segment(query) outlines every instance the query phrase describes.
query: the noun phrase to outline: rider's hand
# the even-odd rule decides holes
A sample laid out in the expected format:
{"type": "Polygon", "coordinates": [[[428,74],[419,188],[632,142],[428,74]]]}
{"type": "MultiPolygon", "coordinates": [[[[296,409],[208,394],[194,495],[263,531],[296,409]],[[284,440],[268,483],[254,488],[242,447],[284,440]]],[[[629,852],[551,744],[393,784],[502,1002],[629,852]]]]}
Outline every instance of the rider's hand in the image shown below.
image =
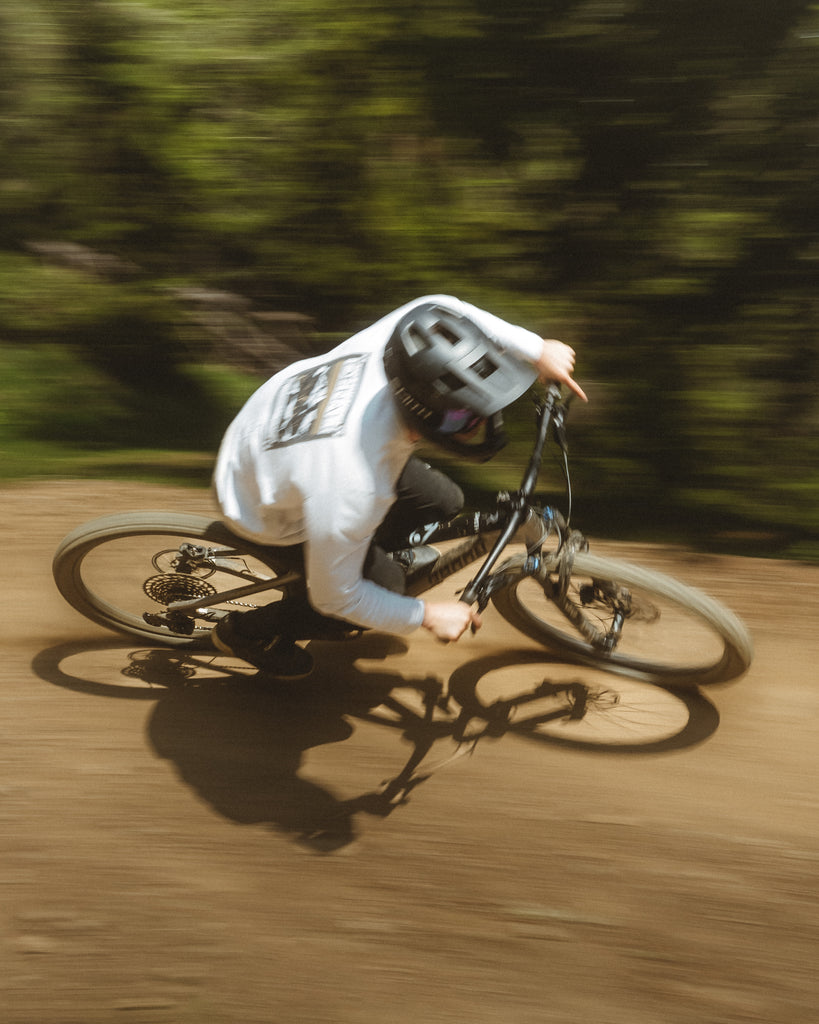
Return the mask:
{"type": "Polygon", "coordinates": [[[470,626],[474,631],[481,627],[482,621],[480,615],[467,604],[461,601],[450,601],[446,602],[425,602],[425,612],[422,626],[431,631],[436,638],[443,641],[456,641],[470,626]]]}
{"type": "Polygon", "coordinates": [[[564,384],[584,401],[588,401],[586,394],[572,377],[575,366],[575,350],[568,345],[558,340],[552,339],[544,339],[541,354],[535,365],[542,382],[553,381],[560,384],[564,384]]]}

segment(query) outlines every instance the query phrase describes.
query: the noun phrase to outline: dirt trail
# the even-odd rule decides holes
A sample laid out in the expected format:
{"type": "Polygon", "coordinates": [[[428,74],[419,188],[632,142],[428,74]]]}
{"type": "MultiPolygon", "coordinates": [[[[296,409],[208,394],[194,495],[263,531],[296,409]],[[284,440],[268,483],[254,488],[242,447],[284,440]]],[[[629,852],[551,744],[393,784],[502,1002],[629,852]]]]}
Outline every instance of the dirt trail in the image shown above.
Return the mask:
{"type": "Polygon", "coordinates": [[[480,740],[471,755],[453,759],[452,716],[439,708],[424,722],[420,692],[429,683],[480,676],[481,666],[502,653],[523,672],[586,674],[533,657],[537,649],[490,612],[480,634],[445,648],[419,634],[407,645],[372,636],[358,645],[319,650],[318,677],[297,690],[259,686],[239,670],[146,651],[90,625],[63,603],[50,580],[50,555],[65,532],[94,515],[135,508],[208,511],[203,492],[138,485],[52,482],[2,490],[4,552],[0,726],[0,1022],[12,1024],[538,1024],[815,1024],[819,997],[815,960],[819,945],[817,748],[819,569],[788,563],[705,556],[636,545],[597,545],[594,549],[658,566],[722,599],[747,620],[755,636],[756,659],[748,676],[694,704],[686,741],[641,749],[579,749],[507,733],[480,740]],[[426,743],[431,746],[403,802],[385,801],[382,789],[426,743]]]}

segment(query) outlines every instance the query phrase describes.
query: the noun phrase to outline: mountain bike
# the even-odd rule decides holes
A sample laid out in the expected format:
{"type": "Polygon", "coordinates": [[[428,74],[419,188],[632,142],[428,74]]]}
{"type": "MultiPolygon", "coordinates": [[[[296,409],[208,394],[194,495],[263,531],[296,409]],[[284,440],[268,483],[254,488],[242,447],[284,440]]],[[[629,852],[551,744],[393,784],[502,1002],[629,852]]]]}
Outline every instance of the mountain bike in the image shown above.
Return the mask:
{"type": "MultiPolygon", "coordinates": [[[[447,522],[432,523],[408,537],[408,546],[441,546],[438,558],[407,576],[407,592],[419,596],[479,561],[479,569],[458,596],[483,612],[490,604],[518,631],[568,660],[666,687],[695,687],[739,678],[752,662],[752,642],[746,627],[732,611],[710,596],[660,572],[590,553],[587,538],[570,526],[571,492],[565,424],[567,407],[558,387],[550,386],[535,396],[535,435],[531,454],[518,490],[497,493],[493,508],[462,514],[447,522]],[[534,495],[547,440],[557,446],[566,484],[568,510],[565,516],[556,506],[537,504],[534,495]]],[[[160,646],[208,650],[213,626],[229,612],[257,607],[304,588],[302,557],[298,548],[260,546],[238,537],[222,522],[205,516],[167,512],[134,512],[104,516],[75,529],[58,546],[52,566],[56,585],[68,603],[94,623],[160,646]]],[[[341,622],[305,639],[339,639],[360,631],[341,622]]]]}

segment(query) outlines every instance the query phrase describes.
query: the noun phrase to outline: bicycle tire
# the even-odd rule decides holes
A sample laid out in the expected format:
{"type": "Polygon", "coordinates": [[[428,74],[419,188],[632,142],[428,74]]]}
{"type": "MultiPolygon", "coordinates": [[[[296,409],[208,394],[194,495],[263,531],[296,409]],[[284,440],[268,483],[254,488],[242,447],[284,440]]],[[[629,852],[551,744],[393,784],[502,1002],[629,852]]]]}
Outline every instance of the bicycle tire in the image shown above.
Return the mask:
{"type": "MultiPolygon", "coordinates": [[[[191,635],[178,634],[165,625],[150,625],[141,615],[159,606],[144,591],[145,582],[157,573],[156,559],[164,553],[160,542],[163,537],[183,539],[223,547],[240,565],[259,564],[267,574],[280,575],[292,567],[278,563],[274,551],[243,540],[231,532],[222,522],[200,515],[163,512],[130,512],[105,516],[82,525],[64,538],[54,555],[52,569],[57,588],[68,603],[86,618],[113,631],[165,646],[196,649],[211,646],[209,636],[214,623],[197,622],[191,635]]],[[[280,597],[279,592],[272,590],[265,597],[280,597]]]]}
{"type": "Polygon", "coordinates": [[[675,687],[692,687],[730,681],[742,675],[751,664],[754,649],[747,628],[735,614],[713,598],[665,574],[609,558],[578,552],[562,581],[555,565],[544,565],[536,576],[525,574],[523,556],[514,556],[502,567],[510,582],[492,595],[492,602],[502,616],[524,635],[575,660],[634,678],[675,687]],[[617,647],[608,652],[588,634],[601,636],[606,630],[602,608],[585,602],[580,590],[602,584],[623,587],[647,608],[654,608],[658,615],[649,622],[649,611],[642,620],[626,618],[617,647]]]}

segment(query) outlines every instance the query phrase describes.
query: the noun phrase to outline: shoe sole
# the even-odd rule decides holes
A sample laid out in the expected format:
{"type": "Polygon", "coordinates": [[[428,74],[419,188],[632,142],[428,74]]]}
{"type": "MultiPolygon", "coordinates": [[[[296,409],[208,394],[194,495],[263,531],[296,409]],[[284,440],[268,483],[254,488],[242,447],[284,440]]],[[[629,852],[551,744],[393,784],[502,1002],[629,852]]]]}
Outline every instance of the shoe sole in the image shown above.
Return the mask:
{"type": "Polygon", "coordinates": [[[261,667],[239,654],[226,643],[217,633],[215,629],[211,632],[211,643],[221,654],[239,659],[253,666],[261,674],[288,681],[295,681],[306,678],[313,673],[314,666],[313,658],[307,652],[303,652],[310,662],[309,667],[293,672],[278,671],[261,667]]]}
{"type": "Polygon", "coordinates": [[[218,635],[216,629],[211,631],[210,637],[212,645],[221,653],[233,657],[238,657],[235,653],[218,635]]]}

